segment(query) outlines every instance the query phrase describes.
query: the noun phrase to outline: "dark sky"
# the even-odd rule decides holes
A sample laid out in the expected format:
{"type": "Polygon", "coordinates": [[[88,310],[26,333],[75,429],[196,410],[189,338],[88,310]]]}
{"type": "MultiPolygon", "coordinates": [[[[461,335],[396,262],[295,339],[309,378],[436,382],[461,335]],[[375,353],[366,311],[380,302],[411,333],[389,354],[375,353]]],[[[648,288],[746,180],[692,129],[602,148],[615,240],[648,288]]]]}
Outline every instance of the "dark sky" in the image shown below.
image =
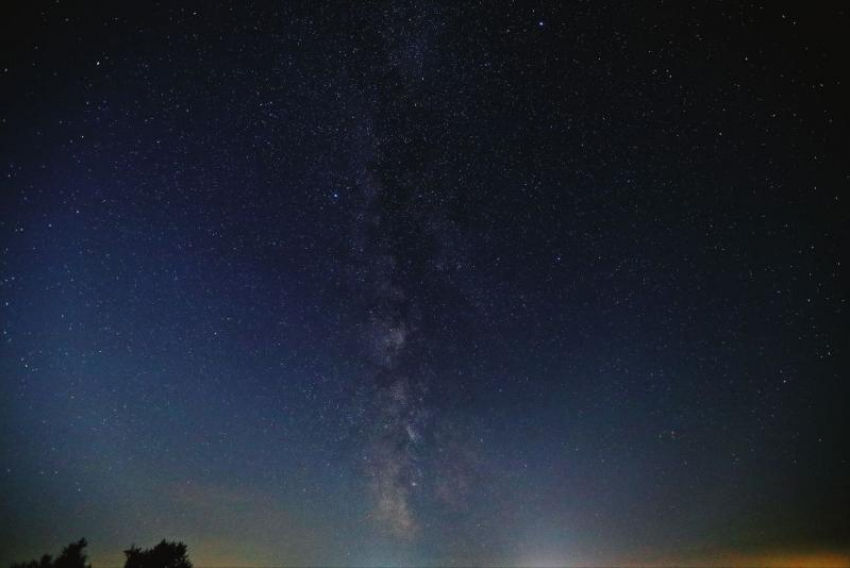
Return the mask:
{"type": "Polygon", "coordinates": [[[850,18],[843,2],[278,2],[32,2],[4,2],[0,19],[0,328],[0,563],[32,558],[85,535],[96,565],[118,565],[131,542],[148,547],[163,538],[185,540],[196,565],[477,565],[846,562],[850,553],[850,457],[847,247],[850,128],[850,18]]]}

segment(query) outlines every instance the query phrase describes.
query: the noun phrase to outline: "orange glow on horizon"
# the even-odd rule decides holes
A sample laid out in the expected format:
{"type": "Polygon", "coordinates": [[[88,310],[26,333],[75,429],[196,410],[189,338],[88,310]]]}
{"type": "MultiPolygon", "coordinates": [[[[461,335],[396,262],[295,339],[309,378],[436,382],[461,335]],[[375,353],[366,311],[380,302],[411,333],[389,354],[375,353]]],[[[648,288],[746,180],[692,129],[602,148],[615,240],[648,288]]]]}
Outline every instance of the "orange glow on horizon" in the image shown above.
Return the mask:
{"type": "Polygon", "coordinates": [[[833,552],[778,552],[774,553],[731,555],[727,557],[731,566],[758,566],[774,568],[808,567],[815,568],[826,568],[837,567],[850,568],[850,552],[845,553],[833,552]]]}

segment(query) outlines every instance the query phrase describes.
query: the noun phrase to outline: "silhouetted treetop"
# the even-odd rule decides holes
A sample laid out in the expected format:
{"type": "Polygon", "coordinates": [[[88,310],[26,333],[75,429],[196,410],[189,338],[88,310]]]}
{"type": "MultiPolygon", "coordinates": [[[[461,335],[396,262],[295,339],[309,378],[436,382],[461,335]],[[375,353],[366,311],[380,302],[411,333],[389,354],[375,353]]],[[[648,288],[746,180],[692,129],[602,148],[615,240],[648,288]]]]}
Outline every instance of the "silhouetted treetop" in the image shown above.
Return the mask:
{"type": "Polygon", "coordinates": [[[152,548],[144,550],[132,544],[129,549],[124,551],[126,558],[124,568],[192,568],[192,564],[187,555],[188,546],[181,542],[171,542],[164,540],[152,548]]]}
{"type": "Polygon", "coordinates": [[[44,554],[40,560],[21,563],[13,563],[10,568],[91,568],[91,565],[86,563],[87,555],[83,552],[88,543],[84,537],[78,541],[70,544],[63,548],[61,555],[54,561],[51,555],[44,554]]]}

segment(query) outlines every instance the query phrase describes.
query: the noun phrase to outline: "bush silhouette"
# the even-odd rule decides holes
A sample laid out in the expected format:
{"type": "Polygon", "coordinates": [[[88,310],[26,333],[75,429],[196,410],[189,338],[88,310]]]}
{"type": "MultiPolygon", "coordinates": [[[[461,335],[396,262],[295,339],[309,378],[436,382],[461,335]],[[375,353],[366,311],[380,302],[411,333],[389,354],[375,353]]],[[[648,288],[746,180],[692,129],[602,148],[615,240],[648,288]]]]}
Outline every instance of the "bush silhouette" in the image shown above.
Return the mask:
{"type": "Polygon", "coordinates": [[[187,545],[181,542],[170,542],[163,540],[158,544],[150,549],[143,550],[133,545],[128,549],[124,551],[126,558],[124,568],[192,568],[192,564],[187,555],[187,545]]]}
{"type": "Polygon", "coordinates": [[[29,562],[11,564],[11,568],[91,568],[91,565],[86,563],[86,555],[83,551],[88,544],[85,538],[82,538],[78,541],[65,546],[60,556],[54,561],[50,555],[44,554],[39,561],[33,560],[29,562]]]}

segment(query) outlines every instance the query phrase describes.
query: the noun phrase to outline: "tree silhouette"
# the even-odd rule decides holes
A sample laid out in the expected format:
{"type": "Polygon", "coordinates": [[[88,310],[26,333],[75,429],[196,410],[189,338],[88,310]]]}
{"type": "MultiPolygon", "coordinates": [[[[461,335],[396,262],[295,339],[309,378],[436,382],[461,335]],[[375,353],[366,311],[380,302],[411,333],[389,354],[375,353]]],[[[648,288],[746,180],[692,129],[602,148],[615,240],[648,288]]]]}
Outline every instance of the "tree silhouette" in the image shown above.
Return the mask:
{"type": "Polygon", "coordinates": [[[91,568],[91,565],[86,563],[86,554],[83,552],[88,543],[84,537],[78,541],[70,544],[63,548],[61,555],[54,561],[50,555],[44,554],[39,561],[34,560],[22,563],[13,563],[10,568],[91,568]]]}
{"type": "Polygon", "coordinates": [[[153,548],[144,550],[132,544],[129,549],[124,551],[126,558],[124,568],[192,568],[192,564],[187,555],[187,545],[181,542],[170,542],[163,540],[153,548]]]}

